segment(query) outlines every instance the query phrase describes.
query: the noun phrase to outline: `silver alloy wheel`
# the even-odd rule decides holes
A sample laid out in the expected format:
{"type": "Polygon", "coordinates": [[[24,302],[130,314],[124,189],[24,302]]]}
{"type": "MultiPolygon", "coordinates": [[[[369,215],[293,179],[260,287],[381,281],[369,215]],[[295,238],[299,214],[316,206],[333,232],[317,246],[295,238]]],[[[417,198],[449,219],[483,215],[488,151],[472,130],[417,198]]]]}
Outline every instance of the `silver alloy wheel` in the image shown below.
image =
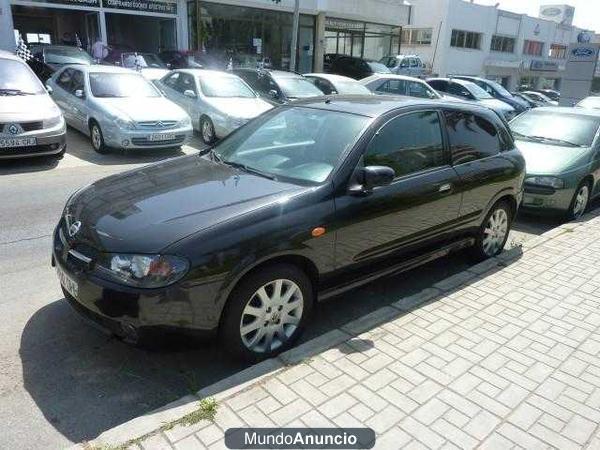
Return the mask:
{"type": "Polygon", "coordinates": [[[91,135],[92,143],[92,144],[96,150],[100,150],[102,146],[102,138],[100,130],[98,126],[96,125],[92,125],[91,135]]]}
{"type": "Polygon", "coordinates": [[[583,215],[587,206],[589,199],[589,189],[588,185],[583,185],[577,192],[575,198],[572,211],[573,218],[578,219],[583,215]]]}
{"type": "Polygon", "coordinates": [[[201,128],[202,137],[205,143],[209,143],[213,141],[214,137],[214,131],[213,127],[211,123],[208,119],[204,119],[202,122],[202,130],[201,128]]]}
{"type": "Polygon", "coordinates": [[[484,230],[484,235],[482,244],[484,253],[488,256],[494,256],[499,251],[505,240],[508,232],[508,214],[504,209],[499,208],[492,213],[492,214],[489,218],[484,230]]]}
{"type": "Polygon", "coordinates": [[[257,353],[268,353],[281,347],[292,337],[298,328],[304,310],[304,298],[301,290],[295,282],[285,279],[276,279],[262,286],[253,294],[243,310],[240,322],[240,335],[243,343],[250,350],[257,353]]]}

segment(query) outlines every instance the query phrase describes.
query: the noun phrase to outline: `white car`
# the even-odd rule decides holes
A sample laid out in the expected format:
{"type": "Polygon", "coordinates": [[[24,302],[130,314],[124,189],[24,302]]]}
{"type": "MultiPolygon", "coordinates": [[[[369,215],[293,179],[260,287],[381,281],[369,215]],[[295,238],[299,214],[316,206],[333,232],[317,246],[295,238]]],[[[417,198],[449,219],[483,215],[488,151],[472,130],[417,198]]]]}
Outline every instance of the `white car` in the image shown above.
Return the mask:
{"type": "Polygon", "coordinates": [[[0,159],[31,157],[45,155],[52,155],[56,158],[62,158],[66,149],[66,130],[65,123],[62,113],[49,96],[43,85],[25,62],[11,53],[0,51],[0,159]]]}
{"type": "Polygon", "coordinates": [[[600,109],[600,96],[590,96],[580,101],[576,106],[578,107],[590,109],[600,109]]]}
{"type": "Polygon", "coordinates": [[[360,83],[360,82],[348,77],[339,75],[323,73],[311,73],[303,75],[326,95],[338,94],[343,95],[368,95],[373,93],[368,88],[360,83]]]}
{"type": "Polygon", "coordinates": [[[99,153],[106,153],[111,148],[139,149],[144,148],[169,148],[180,147],[192,137],[192,126],[191,119],[184,110],[164,97],[156,87],[138,72],[123,68],[110,66],[93,65],[91,66],[68,66],[57,72],[48,80],[47,85],[53,98],[63,112],[68,125],[89,136],[94,150],[99,153]]]}
{"type": "Polygon", "coordinates": [[[407,76],[391,74],[375,74],[359,81],[363,85],[376,94],[391,95],[399,95],[432,99],[440,99],[443,97],[432,88],[423,80],[416,78],[407,76]]]}
{"type": "Polygon", "coordinates": [[[209,145],[217,139],[223,138],[252,119],[273,108],[272,104],[264,100],[244,81],[236,75],[226,72],[198,69],[179,69],[171,72],[155,83],[165,96],[183,108],[192,118],[193,126],[200,132],[203,142],[209,145]]]}

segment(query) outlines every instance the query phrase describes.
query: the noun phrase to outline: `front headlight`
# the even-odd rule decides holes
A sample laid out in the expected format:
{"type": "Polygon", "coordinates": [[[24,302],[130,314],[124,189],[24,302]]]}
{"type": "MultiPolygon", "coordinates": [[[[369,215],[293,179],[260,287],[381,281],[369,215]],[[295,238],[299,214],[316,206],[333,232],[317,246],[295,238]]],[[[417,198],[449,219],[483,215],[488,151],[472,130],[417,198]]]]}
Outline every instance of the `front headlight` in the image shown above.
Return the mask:
{"type": "Polygon", "coordinates": [[[50,118],[43,121],[43,128],[52,128],[62,124],[64,121],[62,114],[57,114],[59,115],[50,118]]]}
{"type": "Polygon", "coordinates": [[[185,118],[179,121],[179,126],[182,127],[190,127],[192,126],[192,122],[190,117],[188,116],[185,117],[185,118]]]}
{"type": "Polygon", "coordinates": [[[131,121],[120,118],[116,118],[115,120],[114,118],[114,122],[119,128],[127,130],[131,130],[135,128],[135,124],[131,121]]]}
{"type": "Polygon", "coordinates": [[[557,189],[560,189],[564,187],[564,180],[556,177],[544,176],[537,176],[533,177],[529,177],[525,179],[525,183],[534,185],[550,187],[557,189]]]}
{"type": "Polygon", "coordinates": [[[170,285],[178,281],[186,274],[189,269],[189,263],[186,259],[179,257],[167,255],[147,255],[125,254],[106,254],[98,260],[97,269],[103,274],[113,280],[130,286],[142,288],[158,288],[170,285]]]}

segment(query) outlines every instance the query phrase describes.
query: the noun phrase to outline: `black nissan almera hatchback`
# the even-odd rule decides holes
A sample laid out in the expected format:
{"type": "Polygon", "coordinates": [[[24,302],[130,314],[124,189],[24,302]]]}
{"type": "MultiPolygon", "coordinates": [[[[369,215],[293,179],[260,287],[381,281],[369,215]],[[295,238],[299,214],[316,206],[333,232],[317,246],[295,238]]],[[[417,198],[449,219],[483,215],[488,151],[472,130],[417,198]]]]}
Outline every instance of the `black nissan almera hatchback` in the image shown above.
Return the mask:
{"type": "Polygon", "coordinates": [[[470,104],[379,96],[351,97],[338,96],[304,101],[274,109],[245,125],[214,147],[199,154],[177,158],[103,179],[75,193],[68,201],[53,237],[53,258],[66,298],[80,313],[132,342],[158,330],[217,333],[228,349],[242,357],[256,359],[272,356],[290,347],[306,325],[315,302],[378,278],[409,269],[464,247],[481,259],[501,253],[522,195],[524,162],[504,122],[493,111],[470,104]]]}

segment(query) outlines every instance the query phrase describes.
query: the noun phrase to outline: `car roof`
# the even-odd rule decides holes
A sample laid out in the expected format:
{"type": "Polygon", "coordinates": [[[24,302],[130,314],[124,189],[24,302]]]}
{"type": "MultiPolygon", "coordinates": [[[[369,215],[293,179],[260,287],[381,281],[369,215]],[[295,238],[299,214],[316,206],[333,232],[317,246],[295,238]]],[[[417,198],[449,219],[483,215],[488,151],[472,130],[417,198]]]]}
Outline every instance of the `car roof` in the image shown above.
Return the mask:
{"type": "Polygon", "coordinates": [[[596,109],[576,108],[572,107],[550,106],[543,107],[535,108],[529,112],[550,112],[569,115],[576,115],[593,117],[600,118],[600,110],[596,109]]]}
{"type": "Polygon", "coordinates": [[[434,77],[436,78],[427,78],[426,82],[433,81],[441,81],[454,82],[460,85],[465,87],[469,87],[475,84],[471,81],[462,79],[454,78],[434,77]]]}
{"type": "Polygon", "coordinates": [[[485,82],[490,82],[493,80],[490,80],[483,78],[475,76],[463,75],[457,75],[449,77],[451,79],[462,79],[475,80],[485,82]]]}
{"type": "Polygon", "coordinates": [[[71,68],[81,70],[90,73],[134,73],[142,75],[138,72],[132,69],[116,66],[100,64],[94,64],[90,65],[70,65],[65,68],[71,68]]]}
{"type": "Polygon", "coordinates": [[[337,95],[333,96],[316,97],[294,102],[290,107],[306,107],[330,111],[343,112],[375,118],[397,109],[420,106],[427,107],[439,107],[460,108],[483,113],[492,113],[488,108],[471,103],[450,101],[437,99],[435,100],[413,97],[385,95],[337,95]]]}
{"type": "Polygon", "coordinates": [[[10,52],[2,50],[0,50],[0,59],[16,60],[25,62],[21,59],[21,58],[14,54],[10,52]]]}
{"type": "Polygon", "coordinates": [[[211,76],[217,76],[232,77],[239,78],[234,73],[218,70],[207,69],[197,68],[186,68],[182,69],[178,69],[171,72],[176,72],[187,73],[194,76],[200,75],[211,76]]]}
{"type": "Polygon", "coordinates": [[[403,75],[399,75],[391,73],[376,73],[358,81],[367,83],[374,80],[379,79],[393,79],[411,81],[415,81],[425,83],[425,81],[419,78],[403,75]]]}
{"type": "Polygon", "coordinates": [[[334,82],[336,81],[353,82],[358,83],[358,81],[353,79],[352,78],[340,75],[323,73],[307,73],[309,74],[304,74],[305,77],[313,77],[326,79],[334,82]]]}

